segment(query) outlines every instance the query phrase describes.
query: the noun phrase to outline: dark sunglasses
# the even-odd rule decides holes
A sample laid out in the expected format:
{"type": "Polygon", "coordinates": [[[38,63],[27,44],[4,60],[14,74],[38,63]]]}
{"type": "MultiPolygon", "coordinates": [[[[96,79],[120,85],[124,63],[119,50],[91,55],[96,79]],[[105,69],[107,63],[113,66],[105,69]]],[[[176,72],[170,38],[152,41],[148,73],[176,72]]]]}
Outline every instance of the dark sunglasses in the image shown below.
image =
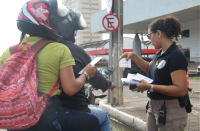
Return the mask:
{"type": "Polygon", "coordinates": [[[152,31],[151,33],[147,34],[147,37],[150,41],[151,39],[151,35],[152,31]]]}

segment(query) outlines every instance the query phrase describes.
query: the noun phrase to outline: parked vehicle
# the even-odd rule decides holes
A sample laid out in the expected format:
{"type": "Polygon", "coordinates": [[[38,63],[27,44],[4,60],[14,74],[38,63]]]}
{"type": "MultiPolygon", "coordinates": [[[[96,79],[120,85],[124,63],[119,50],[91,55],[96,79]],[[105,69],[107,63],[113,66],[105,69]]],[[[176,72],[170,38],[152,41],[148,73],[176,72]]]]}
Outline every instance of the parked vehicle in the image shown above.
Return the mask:
{"type": "Polygon", "coordinates": [[[197,76],[200,76],[200,64],[197,68],[197,76]]]}
{"type": "MultiPolygon", "coordinates": [[[[134,74],[139,73],[145,76],[148,74],[146,73],[139,68],[135,62],[131,60],[131,68],[125,68],[125,70],[123,72],[123,78],[126,78],[128,74],[129,73],[134,74]]],[[[148,57],[140,57],[143,59],[149,62],[152,61],[152,58],[148,57]]],[[[136,87],[136,85],[130,85],[129,88],[131,90],[135,89],[136,87]]]]}
{"type": "MultiPolygon", "coordinates": [[[[139,68],[135,62],[131,60],[131,68],[125,68],[125,70],[123,72],[123,78],[126,78],[128,74],[129,73],[134,74],[139,73],[145,76],[148,74],[146,73],[139,68]]],[[[149,62],[152,61],[152,58],[148,57],[140,57],[143,59],[149,62]]]]}

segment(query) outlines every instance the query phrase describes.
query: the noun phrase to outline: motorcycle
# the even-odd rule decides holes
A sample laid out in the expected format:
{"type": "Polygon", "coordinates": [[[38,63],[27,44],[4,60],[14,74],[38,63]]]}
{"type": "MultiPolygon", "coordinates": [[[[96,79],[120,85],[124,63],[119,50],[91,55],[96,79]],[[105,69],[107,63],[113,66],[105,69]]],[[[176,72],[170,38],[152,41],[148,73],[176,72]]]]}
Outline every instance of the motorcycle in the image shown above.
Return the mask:
{"type": "MultiPolygon", "coordinates": [[[[96,105],[95,104],[95,99],[98,98],[104,98],[108,95],[104,94],[94,95],[93,90],[94,92],[94,86],[93,88],[90,84],[89,86],[84,86],[85,90],[86,100],[88,104],[96,105]]],[[[106,68],[108,67],[104,68],[101,70],[101,74],[105,76],[107,75],[111,75],[113,71],[111,68],[106,68]]]]}
{"type": "Polygon", "coordinates": [[[98,98],[103,98],[107,96],[108,95],[104,94],[94,95],[93,90],[95,89],[90,85],[88,86],[84,86],[85,89],[86,101],[89,105],[90,104],[95,105],[95,99],[98,98]]]}

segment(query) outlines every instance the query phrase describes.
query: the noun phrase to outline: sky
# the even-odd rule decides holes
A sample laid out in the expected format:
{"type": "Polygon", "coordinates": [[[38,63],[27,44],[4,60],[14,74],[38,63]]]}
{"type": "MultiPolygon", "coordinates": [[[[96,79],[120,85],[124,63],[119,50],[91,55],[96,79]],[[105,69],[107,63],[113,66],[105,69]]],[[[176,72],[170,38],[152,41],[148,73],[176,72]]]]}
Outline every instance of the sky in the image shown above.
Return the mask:
{"type": "Polygon", "coordinates": [[[4,0],[3,3],[0,4],[0,18],[1,16],[0,25],[0,41],[1,39],[0,48],[0,57],[1,55],[5,49],[9,47],[10,45],[17,44],[19,41],[20,36],[20,32],[17,28],[16,24],[16,20],[21,7],[27,0],[4,0]]]}
{"type": "MultiPolygon", "coordinates": [[[[22,6],[27,0],[4,0],[3,3],[0,4],[0,18],[1,16],[0,25],[0,41],[1,39],[0,48],[0,56],[2,55],[3,51],[7,49],[10,45],[17,44],[19,41],[21,32],[17,29],[16,22],[16,20],[18,16],[18,14],[22,6]]],[[[106,1],[108,0],[102,0],[102,9],[105,9],[106,7],[106,1]]],[[[107,34],[103,34],[103,39],[109,39],[109,35],[107,34]]],[[[130,37],[134,37],[134,35],[125,35],[123,36],[130,37]]]]}

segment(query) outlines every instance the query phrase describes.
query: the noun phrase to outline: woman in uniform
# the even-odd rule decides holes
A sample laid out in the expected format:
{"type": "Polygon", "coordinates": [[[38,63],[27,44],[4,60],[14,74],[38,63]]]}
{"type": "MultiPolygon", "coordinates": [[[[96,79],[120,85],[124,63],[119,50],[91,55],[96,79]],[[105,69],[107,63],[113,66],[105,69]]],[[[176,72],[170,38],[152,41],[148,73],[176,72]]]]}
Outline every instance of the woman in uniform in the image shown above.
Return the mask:
{"type": "Polygon", "coordinates": [[[178,37],[182,34],[182,25],[176,17],[172,16],[167,16],[167,17],[155,20],[149,25],[147,37],[155,48],[156,49],[160,49],[155,55],[153,59],[150,63],[142,59],[137,55],[133,52],[123,53],[119,59],[126,58],[127,60],[131,58],[143,71],[147,72],[148,77],[154,80],[151,84],[146,82],[145,80],[141,80],[141,84],[137,84],[137,88],[132,91],[143,92],[148,89],[147,94],[150,99],[149,102],[149,107],[147,113],[147,131],[164,131],[179,130],[183,131],[186,125],[187,117],[187,113],[184,105],[180,102],[178,98],[182,98],[186,95],[187,91],[187,81],[186,77],[187,68],[188,64],[183,54],[176,45],[176,44],[173,40],[178,41],[178,37]]]}

